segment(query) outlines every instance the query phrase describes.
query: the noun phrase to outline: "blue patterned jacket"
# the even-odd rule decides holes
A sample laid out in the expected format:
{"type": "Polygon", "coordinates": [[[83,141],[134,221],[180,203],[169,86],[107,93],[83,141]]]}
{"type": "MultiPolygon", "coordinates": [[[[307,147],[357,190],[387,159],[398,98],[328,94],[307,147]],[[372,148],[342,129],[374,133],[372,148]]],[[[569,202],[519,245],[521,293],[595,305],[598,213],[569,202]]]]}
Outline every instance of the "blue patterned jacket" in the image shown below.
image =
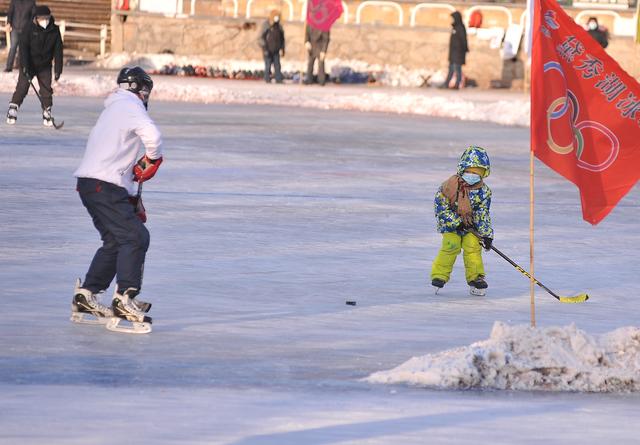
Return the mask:
{"type": "MultiPolygon", "coordinates": [[[[491,223],[490,213],[491,197],[492,193],[489,187],[483,182],[482,186],[477,189],[473,189],[469,191],[469,196],[473,213],[473,220],[479,234],[484,237],[494,238],[494,233],[491,223]]],[[[457,233],[463,236],[467,231],[458,229],[462,221],[461,217],[457,213],[457,201],[452,207],[442,192],[441,186],[435,196],[434,207],[438,232],[443,233],[457,233]]],[[[457,174],[461,176],[465,169],[471,167],[481,167],[485,169],[485,177],[489,176],[490,172],[490,163],[489,158],[485,149],[477,146],[469,146],[462,155],[458,165],[457,174]]]]}

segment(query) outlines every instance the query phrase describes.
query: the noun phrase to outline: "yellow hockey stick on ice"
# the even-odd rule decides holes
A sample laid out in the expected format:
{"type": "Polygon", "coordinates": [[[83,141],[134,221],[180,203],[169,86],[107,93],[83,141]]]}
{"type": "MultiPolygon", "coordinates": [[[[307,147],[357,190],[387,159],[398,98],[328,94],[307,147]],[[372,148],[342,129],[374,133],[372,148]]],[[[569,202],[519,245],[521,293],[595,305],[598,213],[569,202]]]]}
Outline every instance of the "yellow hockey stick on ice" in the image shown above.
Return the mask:
{"type": "MultiPolygon", "coordinates": [[[[565,303],[581,303],[586,301],[590,298],[586,293],[582,293],[575,296],[560,296],[548,288],[520,266],[499,250],[495,246],[491,245],[490,249],[495,252],[504,259],[525,276],[541,287],[560,302],[565,303]]],[[[479,239],[482,245],[482,237],[474,230],[470,231],[479,239]]]]}

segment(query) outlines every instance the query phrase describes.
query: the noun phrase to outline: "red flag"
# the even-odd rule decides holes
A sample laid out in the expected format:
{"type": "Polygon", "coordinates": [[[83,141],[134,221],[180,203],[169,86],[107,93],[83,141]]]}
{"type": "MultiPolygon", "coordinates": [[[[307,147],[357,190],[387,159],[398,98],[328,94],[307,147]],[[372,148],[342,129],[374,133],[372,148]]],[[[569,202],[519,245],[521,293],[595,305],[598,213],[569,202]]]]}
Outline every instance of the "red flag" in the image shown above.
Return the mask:
{"type": "Polygon", "coordinates": [[[342,15],[343,11],[342,0],[308,0],[307,5],[307,23],[312,27],[320,30],[326,32],[330,30],[334,22],[342,15]]]}
{"type": "Polygon", "coordinates": [[[640,178],[640,85],[620,67],[588,33],[575,23],[554,0],[535,0],[531,77],[531,147],[536,157],[577,186],[580,190],[583,218],[592,224],[597,224],[609,213],[640,178]]]}

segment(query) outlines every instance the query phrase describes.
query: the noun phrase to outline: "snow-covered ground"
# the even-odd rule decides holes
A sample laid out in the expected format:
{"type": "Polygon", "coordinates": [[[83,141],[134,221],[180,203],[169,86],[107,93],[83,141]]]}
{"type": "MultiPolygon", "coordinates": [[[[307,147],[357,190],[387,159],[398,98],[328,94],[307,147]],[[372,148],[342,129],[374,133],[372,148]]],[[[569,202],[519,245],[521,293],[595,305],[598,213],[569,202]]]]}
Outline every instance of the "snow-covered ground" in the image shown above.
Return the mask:
{"type": "MultiPolygon", "coordinates": [[[[249,104],[290,106],[307,108],[382,112],[456,118],[466,120],[493,122],[505,125],[529,125],[529,99],[523,92],[497,91],[482,91],[476,88],[457,91],[443,91],[432,88],[390,88],[375,86],[351,85],[303,86],[298,84],[268,85],[261,81],[238,81],[155,75],[154,100],[204,103],[209,104],[249,104]]],[[[59,83],[54,85],[54,92],[60,96],[87,96],[102,97],[114,88],[117,71],[88,71],[84,69],[66,69],[59,83]]],[[[17,72],[0,74],[0,92],[13,93],[17,79],[17,72]]]]}
{"type": "MultiPolygon", "coordinates": [[[[440,243],[432,215],[432,198],[438,184],[452,173],[462,149],[471,142],[487,147],[492,158],[493,215],[497,246],[524,265],[528,259],[528,129],[521,127],[407,115],[253,105],[183,103],[153,100],[149,109],[166,136],[166,163],[144,190],[151,240],[142,295],[153,302],[154,332],[146,336],[129,336],[67,321],[74,278],[83,275],[99,240],[76,194],[72,174],[82,154],[87,136],[102,106],[99,98],[59,97],[54,110],[67,125],[59,132],[42,128],[33,96],[23,106],[18,127],[0,126],[0,350],[0,444],[111,444],[115,443],[255,445],[392,444],[636,443],[639,434],[640,398],[639,394],[546,393],[485,390],[454,391],[368,383],[362,380],[379,371],[390,370],[411,358],[465,346],[489,337],[495,321],[524,326],[529,322],[528,281],[496,255],[485,254],[490,289],[486,298],[470,297],[458,263],[452,280],[436,297],[428,284],[428,270],[440,243]]],[[[546,285],[563,294],[590,293],[591,299],[585,304],[561,304],[542,292],[537,293],[539,328],[574,324],[592,337],[626,326],[638,326],[636,246],[640,243],[637,220],[640,197],[635,188],[601,225],[593,227],[582,221],[577,189],[538,163],[537,172],[536,274],[546,285]]],[[[7,103],[10,96],[0,93],[0,102],[7,103]]]]}

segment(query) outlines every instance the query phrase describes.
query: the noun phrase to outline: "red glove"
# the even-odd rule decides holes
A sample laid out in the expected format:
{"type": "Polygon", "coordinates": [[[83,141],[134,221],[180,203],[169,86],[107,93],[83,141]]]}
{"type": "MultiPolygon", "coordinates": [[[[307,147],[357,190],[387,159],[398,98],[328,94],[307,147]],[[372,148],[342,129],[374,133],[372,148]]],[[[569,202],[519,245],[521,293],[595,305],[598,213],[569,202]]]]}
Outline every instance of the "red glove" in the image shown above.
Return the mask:
{"type": "Polygon", "coordinates": [[[144,182],[154,177],[159,167],[162,162],[163,158],[161,157],[157,159],[153,160],[144,155],[143,157],[139,159],[133,169],[134,181],[140,182],[144,182]]]}

